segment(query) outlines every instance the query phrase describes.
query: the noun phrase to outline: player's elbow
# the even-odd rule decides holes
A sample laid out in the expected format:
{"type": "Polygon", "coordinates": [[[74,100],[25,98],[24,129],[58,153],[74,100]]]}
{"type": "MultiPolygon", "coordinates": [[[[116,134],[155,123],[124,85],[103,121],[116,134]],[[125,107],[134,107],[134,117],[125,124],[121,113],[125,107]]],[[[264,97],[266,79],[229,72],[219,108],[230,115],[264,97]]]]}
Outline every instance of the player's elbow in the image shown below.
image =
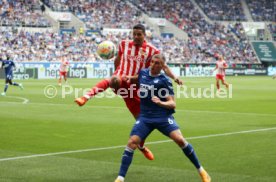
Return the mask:
{"type": "Polygon", "coordinates": [[[172,107],[172,109],[176,109],[176,103],[174,103],[172,107]]]}
{"type": "Polygon", "coordinates": [[[170,104],[170,109],[175,109],[176,108],[176,104],[173,100],[170,104]]]}

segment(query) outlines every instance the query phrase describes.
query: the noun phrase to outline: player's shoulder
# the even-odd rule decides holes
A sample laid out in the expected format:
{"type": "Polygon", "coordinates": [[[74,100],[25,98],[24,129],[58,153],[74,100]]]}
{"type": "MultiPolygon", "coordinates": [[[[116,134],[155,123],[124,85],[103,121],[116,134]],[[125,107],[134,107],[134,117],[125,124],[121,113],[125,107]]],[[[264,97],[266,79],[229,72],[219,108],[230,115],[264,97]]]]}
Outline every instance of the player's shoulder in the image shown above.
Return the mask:
{"type": "Polygon", "coordinates": [[[149,74],[149,68],[144,68],[140,70],[140,74],[145,75],[149,74]]]}
{"type": "Polygon", "coordinates": [[[123,45],[128,44],[132,44],[133,42],[133,40],[121,40],[120,44],[123,45]]]}
{"type": "Polygon", "coordinates": [[[171,83],[172,84],[171,80],[165,73],[161,73],[160,76],[160,80],[161,78],[164,82],[171,83]]]}
{"type": "Polygon", "coordinates": [[[7,64],[11,65],[15,63],[11,60],[5,60],[4,63],[7,64]]]}
{"type": "Polygon", "coordinates": [[[148,41],[146,46],[153,49],[154,50],[158,51],[160,50],[151,43],[149,42],[148,41]]]}

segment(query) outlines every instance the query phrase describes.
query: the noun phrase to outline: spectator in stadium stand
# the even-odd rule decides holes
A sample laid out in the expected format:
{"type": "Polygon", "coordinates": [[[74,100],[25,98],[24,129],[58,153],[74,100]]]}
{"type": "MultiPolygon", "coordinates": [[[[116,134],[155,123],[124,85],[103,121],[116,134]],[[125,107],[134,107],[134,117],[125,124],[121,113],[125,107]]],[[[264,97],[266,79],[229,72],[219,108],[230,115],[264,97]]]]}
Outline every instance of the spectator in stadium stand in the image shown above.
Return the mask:
{"type": "Polygon", "coordinates": [[[46,9],[44,4],[41,5],[41,11],[43,15],[46,9]]]}

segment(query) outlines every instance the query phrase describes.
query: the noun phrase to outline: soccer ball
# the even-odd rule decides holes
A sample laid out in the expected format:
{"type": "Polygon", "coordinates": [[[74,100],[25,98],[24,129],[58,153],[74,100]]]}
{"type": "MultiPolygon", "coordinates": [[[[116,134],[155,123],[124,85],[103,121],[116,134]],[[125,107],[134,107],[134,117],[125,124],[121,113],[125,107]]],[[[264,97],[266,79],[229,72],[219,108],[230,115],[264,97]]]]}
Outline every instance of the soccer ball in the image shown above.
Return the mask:
{"type": "Polygon", "coordinates": [[[116,47],[113,42],[109,41],[104,41],[99,44],[97,49],[97,53],[103,60],[107,60],[111,59],[115,56],[116,48],[116,47]]]}

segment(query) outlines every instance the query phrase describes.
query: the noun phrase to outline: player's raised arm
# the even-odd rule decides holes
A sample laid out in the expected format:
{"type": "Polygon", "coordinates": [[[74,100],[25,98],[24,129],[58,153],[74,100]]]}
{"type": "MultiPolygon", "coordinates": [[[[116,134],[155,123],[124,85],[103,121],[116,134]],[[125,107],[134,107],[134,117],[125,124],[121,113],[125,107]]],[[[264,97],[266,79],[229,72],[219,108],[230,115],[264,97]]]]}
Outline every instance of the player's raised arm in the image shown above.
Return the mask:
{"type": "Polygon", "coordinates": [[[162,101],[157,97],[156,96],[152,97],[152,101],[158,105],[158,106],[168,109],[175,109],[176,107],[176,103],[174,99],[174,98],[175,97],[170,95],[166,97],[167,101],[162,101]]]}
{"type": "Polygon", "coordinates": [[[164,63],[163,69],[166,75],[167,75],[172,79],[179,85],[183,85],[183,81],[181,80],[173,74],[171,70],[166,63],[165,65],[164,63]]]}
{"type": "Polygon", "coordinates": [[[114,65],[115,69],[116,70],[120,64],[120,62],[121,58],[119,54],[118,54],[114,61],[114,65]]]}
{"type": "Polygon", "coordinates": [[[16,66],[14,62],[12,61],[13,70],[16,70],[16,66]]]}
{"type": "Polygon", "coordinates": [[[121,42],[118,47],[120,47],[118,49],[118,53],[116,59],[115,57],[114,64],[115,70],[119,67],[121,59],[121,58],[123,51],[122,52],[123,47],[122,46],[123,42],[121,42]]]}
{"type": "Polygon", "coordinates": [[[122,80],[126,81],[132,84],[137,84],[138,82],[138,77],[140,76],[137,75],[133,75],[135,76],[122,76],[122,80]]]}
{"type": "Polygon", "coordinates": [[[212,72],[216,71],[218,68],[218,66],[217,63],[215,67],[212,71],[212,72]]]}

